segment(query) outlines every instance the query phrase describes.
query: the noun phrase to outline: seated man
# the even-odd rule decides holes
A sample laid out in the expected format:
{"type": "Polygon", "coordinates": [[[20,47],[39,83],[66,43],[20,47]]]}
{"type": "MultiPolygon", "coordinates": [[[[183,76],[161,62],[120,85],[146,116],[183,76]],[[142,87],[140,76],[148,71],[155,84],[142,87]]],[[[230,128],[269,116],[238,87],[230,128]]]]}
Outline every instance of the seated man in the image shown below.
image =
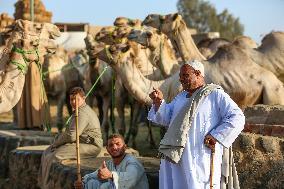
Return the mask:
{"type": "Polygon", "coordinates": [[[76,181],[74,185],[76,189],[114,189],[112,188],[119,189],[149,189],[148,182],[144,169],[144,168],[140,162],[133,156],[125,153],[126,145],[122,136],[118,134],[113,134],[108,138],[107,145],[107,150],[113,159],[106,162],[104,161],[102,165],[99,169],[92,173],[88,174],[83,177],[83,183],[76,181]]]}
{"type": "Polygon", "coordinates": [[[70,92],[70,103],[73,109],[73,113],[70,120],[65,132],[58,134],[55,138],[53,144],[48,147],[44,152],[41,159],[41,166],[39,172],[38,182],[39,186],[43,189],[52,187],[48,181],[48,177],[52,163],[58,161],[68,159],[76,159],[76,121],[75,116],[76,96],[78,101],[78,131],[80,143],[80,157],[84,158],[97,156],[100,152],[103,145],[103,143],[99,120],[95,112],[85,102],[85,94],[82,88],[78,87],[73,87],[70,92]]]}

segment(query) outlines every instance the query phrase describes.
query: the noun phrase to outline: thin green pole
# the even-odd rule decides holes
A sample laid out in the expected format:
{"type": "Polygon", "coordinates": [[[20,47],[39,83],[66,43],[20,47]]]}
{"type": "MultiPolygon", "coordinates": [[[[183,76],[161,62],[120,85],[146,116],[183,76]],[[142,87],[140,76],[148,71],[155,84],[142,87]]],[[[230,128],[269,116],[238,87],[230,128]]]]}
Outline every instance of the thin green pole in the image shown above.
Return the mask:
{"type": "Polygon", "coordinates": [[[30,0],[30,18],[33,23],[34,21],[34,0],[30,0]]]}

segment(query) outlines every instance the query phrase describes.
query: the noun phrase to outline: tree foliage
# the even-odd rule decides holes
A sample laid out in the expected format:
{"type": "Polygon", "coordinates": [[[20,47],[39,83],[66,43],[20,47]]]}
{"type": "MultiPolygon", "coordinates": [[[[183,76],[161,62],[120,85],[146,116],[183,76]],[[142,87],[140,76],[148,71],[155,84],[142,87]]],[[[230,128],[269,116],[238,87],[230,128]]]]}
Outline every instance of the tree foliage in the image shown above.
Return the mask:
{"type": "Polygon", "coordinates": [[[227,9],[223,10],[219,15],[214,6],[208,2],[203,0],[179,0],[177,4],[178,11],[183,17],[188,26],[189,27],[197,29],[200,32],[207,32],[214,31],[219,32],[221,37],[231,40],[235,38],[236,36],[243,35],[244,27],[240,22],[239,18],[235,18],[233,15],[229,13],[227,9]]]}

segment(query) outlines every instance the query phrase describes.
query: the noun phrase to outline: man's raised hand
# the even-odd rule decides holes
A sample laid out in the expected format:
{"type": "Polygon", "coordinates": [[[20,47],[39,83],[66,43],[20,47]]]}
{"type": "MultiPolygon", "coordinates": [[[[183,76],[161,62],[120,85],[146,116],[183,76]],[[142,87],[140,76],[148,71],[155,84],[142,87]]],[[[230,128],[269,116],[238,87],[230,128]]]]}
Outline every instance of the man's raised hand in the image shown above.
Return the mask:
{"type": "Polygon", "coordinates": [[[153,87],[153,91],[149,94],[149,96],[152,100],[155,107],[155,111],[157,111],[161,104],[163,99],[163,93],[158,89],[153,87]]]}
{"type": "Polygon", "coordinates": [[[104,180],[113,178],[112,177],[112,174],[107,167],[105,162],[104,160],[101,167],[98,171],[98,174],[97,175],[100,180],[104,180]]]}

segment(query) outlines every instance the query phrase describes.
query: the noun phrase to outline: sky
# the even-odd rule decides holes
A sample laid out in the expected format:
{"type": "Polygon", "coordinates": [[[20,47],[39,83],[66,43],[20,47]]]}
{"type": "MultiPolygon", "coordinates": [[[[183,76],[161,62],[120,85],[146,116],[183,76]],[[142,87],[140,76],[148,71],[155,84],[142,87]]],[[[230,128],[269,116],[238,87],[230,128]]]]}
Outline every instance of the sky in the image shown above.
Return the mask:
{"type": "MultiPolygon", "coordinates": [[[[82,0],[78,1],[72,0],[42,0],[47,10],[53,12],[52,22],[80,22],[103,26],[108,25],[112,25],[116,17],[121,16],[132,18],[137,18],[142,20],[149,14],[153,13],[164,14],[168,14],[177,12],[177,7],[176,7],[178,0],[104,0],[100,1],[96,0],[82,0]]],[[[239,18],[245,29],[244,34],[245,35],[250,37],[259,43],[265,35],[272,31],[284,31],[284,0],[207,0],[216,8],[218,13],[222,11],[226,8],[230,13],[239,18]]],[[[0,0],[0,13],[6,12],[13,17],[15,0],[0,0]]]]}

